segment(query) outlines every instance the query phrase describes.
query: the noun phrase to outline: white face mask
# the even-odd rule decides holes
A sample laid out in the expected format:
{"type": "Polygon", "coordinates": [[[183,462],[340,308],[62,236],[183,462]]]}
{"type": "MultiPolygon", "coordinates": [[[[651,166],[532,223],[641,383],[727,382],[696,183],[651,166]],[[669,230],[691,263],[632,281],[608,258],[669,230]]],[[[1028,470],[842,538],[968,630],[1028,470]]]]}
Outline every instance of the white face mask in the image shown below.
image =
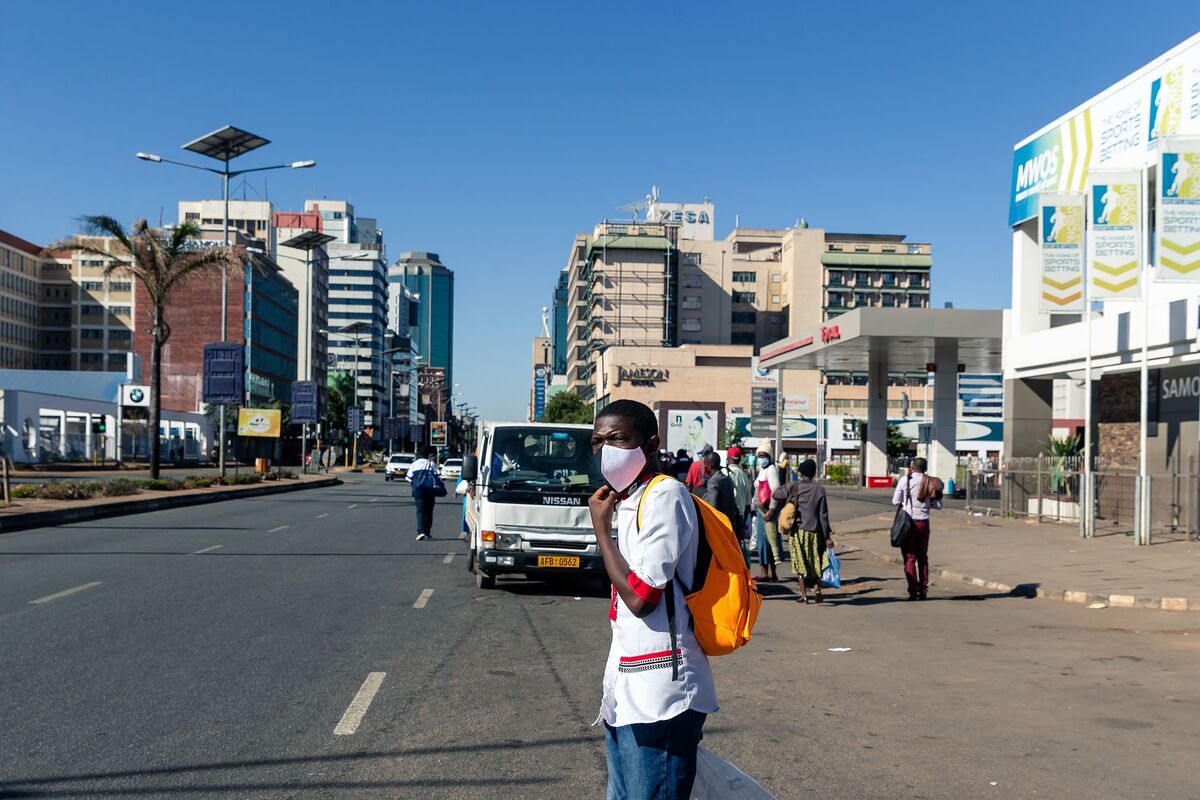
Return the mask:
{"type": "Polygon", "coordinates": [[[622,492],[629,488],[642,472],[647,464],[645,453],[639,448],[626,449],[610,445],[604,444],[601,451],[601,472],[604,478],[615,491],[622,492]]]}

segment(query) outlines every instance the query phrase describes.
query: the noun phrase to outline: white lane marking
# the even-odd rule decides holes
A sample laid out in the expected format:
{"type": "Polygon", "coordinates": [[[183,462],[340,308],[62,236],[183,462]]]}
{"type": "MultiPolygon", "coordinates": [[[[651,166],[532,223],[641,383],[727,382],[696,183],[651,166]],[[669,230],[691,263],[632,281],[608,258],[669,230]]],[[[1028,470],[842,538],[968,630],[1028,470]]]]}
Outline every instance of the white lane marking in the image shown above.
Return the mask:
{"type": "Polygon", "coordinates": [[[443,560],[443,564],[451,564],[455,554],[452,552],[447,554],[443,560]]]}
{"type": "Polygon", "coordinates": [[[352,504],[348,506],[348,509],[353,509],[357,507],[358,506],[357,502],[356,504],[352,504]]]}
{"type": "Polygon", "coordinates": [[[67,589],[53,594],[29,601],[29,604],[42,604],[87,590],[103,583],[99,581],[95,581],[67,589]]]}
{"type": "Polygon", "coordinates": [[[413,607],[417,609],[423,609],[427,604],[434,591],[432,588],[427,588],[422,591],[413,607]]]}
{"type": "Polygon", "coordinates": [[[386,672],[373,672],[368,675],[341,718],[334,730],[334,735],[351,735],[355,733],[373,699],[378,691],[386,675],[386,672]]]}
{"type": "Polygon", "coordinates": [[[223,547],[224,546],[219,544],[211,546],[195,551],[190,554],[202,554],[210,552],[223,547]]]}
{"type": "Polygon", "coordinates": [[[330,514],[328,513],[322,513],[315,518],[319,519],[324,518],[330,516],[330,514]]]}
{"type": "Polygon", "coordinates": [[[281,531],[290,527],[291,526],[284,524],[286,525],[281,525],[274,528],[268,530],[269,534],[270,533],[281,531]]]}

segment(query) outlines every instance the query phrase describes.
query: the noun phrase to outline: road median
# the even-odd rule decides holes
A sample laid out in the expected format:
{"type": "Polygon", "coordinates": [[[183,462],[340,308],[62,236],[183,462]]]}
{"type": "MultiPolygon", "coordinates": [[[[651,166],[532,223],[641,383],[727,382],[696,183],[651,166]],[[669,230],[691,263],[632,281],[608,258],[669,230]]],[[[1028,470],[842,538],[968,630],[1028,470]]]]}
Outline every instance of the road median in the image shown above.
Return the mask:
{"type": "Polygon", "coordinates": [[[341,484],[340,478],[321,476],[304,477],[236,486],[217,486],[176,491],[156,491],[141,495],[83,500],[55,501],[31,501],[0,510],[0,534],[40,527],[47,527],[198,505],[311,489],[331,487],[341,484]]]}

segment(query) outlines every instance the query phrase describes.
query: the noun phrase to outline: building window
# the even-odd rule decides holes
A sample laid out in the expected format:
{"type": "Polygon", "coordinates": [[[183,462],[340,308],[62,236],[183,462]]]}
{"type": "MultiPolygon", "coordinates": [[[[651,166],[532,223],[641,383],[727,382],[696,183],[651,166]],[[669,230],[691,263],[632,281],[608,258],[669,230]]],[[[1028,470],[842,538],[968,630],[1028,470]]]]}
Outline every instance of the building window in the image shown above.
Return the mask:
{"type": "Polygon", "coordinates": [[[757,317],[756,312],[735,311],[731,313],[731,323],[736,324],[755,324],[757,317]]]}
{"type": "Polygon", "coordinates": [[[733,332],[731,335],[731,344],[740,345],[754,345],[756,342],[756,335],[752,332],[733,332]]]}
{"type": "Polygon", "coordinates": [[[734,271],[732,274],[732,281],[735,283],[755,283],[757,280],[756,272],[752,271],[734,271]]]}
{"type": "Polygon", "coordinates": [[[701,297],[698,295],[685,295],[682,299],[682,308],[685,310],[701,310],[701,297]]]}
{"type": "Polygon", "coordinates": [[[82,281],[80,285],[83,290],[88,291],[103,291],[103,281],[82,281]]]}
{"type": "Polygon", "coordinates": [[[199,220],[200,216],[199,212],[185,212],[185,220],[199,220]]]}
{"type": "Polygon", "coordinates": [[[132,333],[130,329],[111,329],[109,332],[110,341],[130,341],[132,333]]]}
{"type": "Polygon", "coordinates": [[[109,307],[110,314],[119,315],[129,315],[131,312],[131,307],[126,305],[114,305],[109,307]]]}
{"type": "Polygon", "coordinates": [[[897,285],[896,278],[896,274],[893,272],[883,272],[883,286],[888,287],[893,287],[897,285]]]}
{"type": "Polygon", "coordinates": [[[92,304],[83,304],[80,308],[80,313],[83,315],[99,315],[103,314],[103,306],[92,304]]]}
{"type": "Polygon", "coordinates": [[[701,320],[697,318],[689,318],[681,320],[681,330],[687,332],[701,332],[701,320]]]}
{"type": "Polygon", "coordinates": [[[698,252],[682,252],[683,264],[686,266],[699,267],[702,262],[702,254],[698,252]]]}
{"type": "Polygon", "coordinates": [[[103,339],[103,330],[97,329],[84,328],[80,330],[81,339],[88,340],[98,340],[103,339]]]}
{"type": "Polygon", "coordinates": [[[123,282],[112,282],[109,287],[111,292],[127,292],[131,291],[131,283],[127,281],[123,282]]]}
{"type": "Polygon", "coordinates": [[[781,302],[781,296],[777,294],[773,294],[772,296],[771,294],[771,302],[773,303],[777,303],[781,302]]]}
{"type": "Polygon", "coordinates": [[[781,274],[777,273],[773,273],[771,276],[772,283],[781,283],[781,274]]]}
{"type": "Polygon", "coordinates": [[[699,274],[693,273],[685,273],[681,278],[682,288],[689,289],[698,289],[702,288],[702,278],[699,274]]]}
{"type": "Polygon", "coordinates": [[[94,352],[79,353],[80,363],[83,364],[99,364],[103,362],[103,353],[94,352]]]}
{"type": "Polygon", "coordinates": [[[756,303],[756,292],[738,291],[732,291],[732,303],[743,303],[752,304],[756,303]]]}

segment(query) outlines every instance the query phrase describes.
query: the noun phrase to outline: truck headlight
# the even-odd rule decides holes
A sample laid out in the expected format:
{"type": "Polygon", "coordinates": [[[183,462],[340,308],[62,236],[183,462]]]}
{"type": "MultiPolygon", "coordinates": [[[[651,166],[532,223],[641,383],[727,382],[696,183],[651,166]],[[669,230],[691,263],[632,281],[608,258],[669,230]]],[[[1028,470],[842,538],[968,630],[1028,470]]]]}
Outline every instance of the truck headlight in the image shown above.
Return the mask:
{"type": "Polygon", "coordinates": [[[521,546],[521,538],[519,534],[507,533],[496,533],[494,547],[498,550],[519,550],[521,546]]]}

